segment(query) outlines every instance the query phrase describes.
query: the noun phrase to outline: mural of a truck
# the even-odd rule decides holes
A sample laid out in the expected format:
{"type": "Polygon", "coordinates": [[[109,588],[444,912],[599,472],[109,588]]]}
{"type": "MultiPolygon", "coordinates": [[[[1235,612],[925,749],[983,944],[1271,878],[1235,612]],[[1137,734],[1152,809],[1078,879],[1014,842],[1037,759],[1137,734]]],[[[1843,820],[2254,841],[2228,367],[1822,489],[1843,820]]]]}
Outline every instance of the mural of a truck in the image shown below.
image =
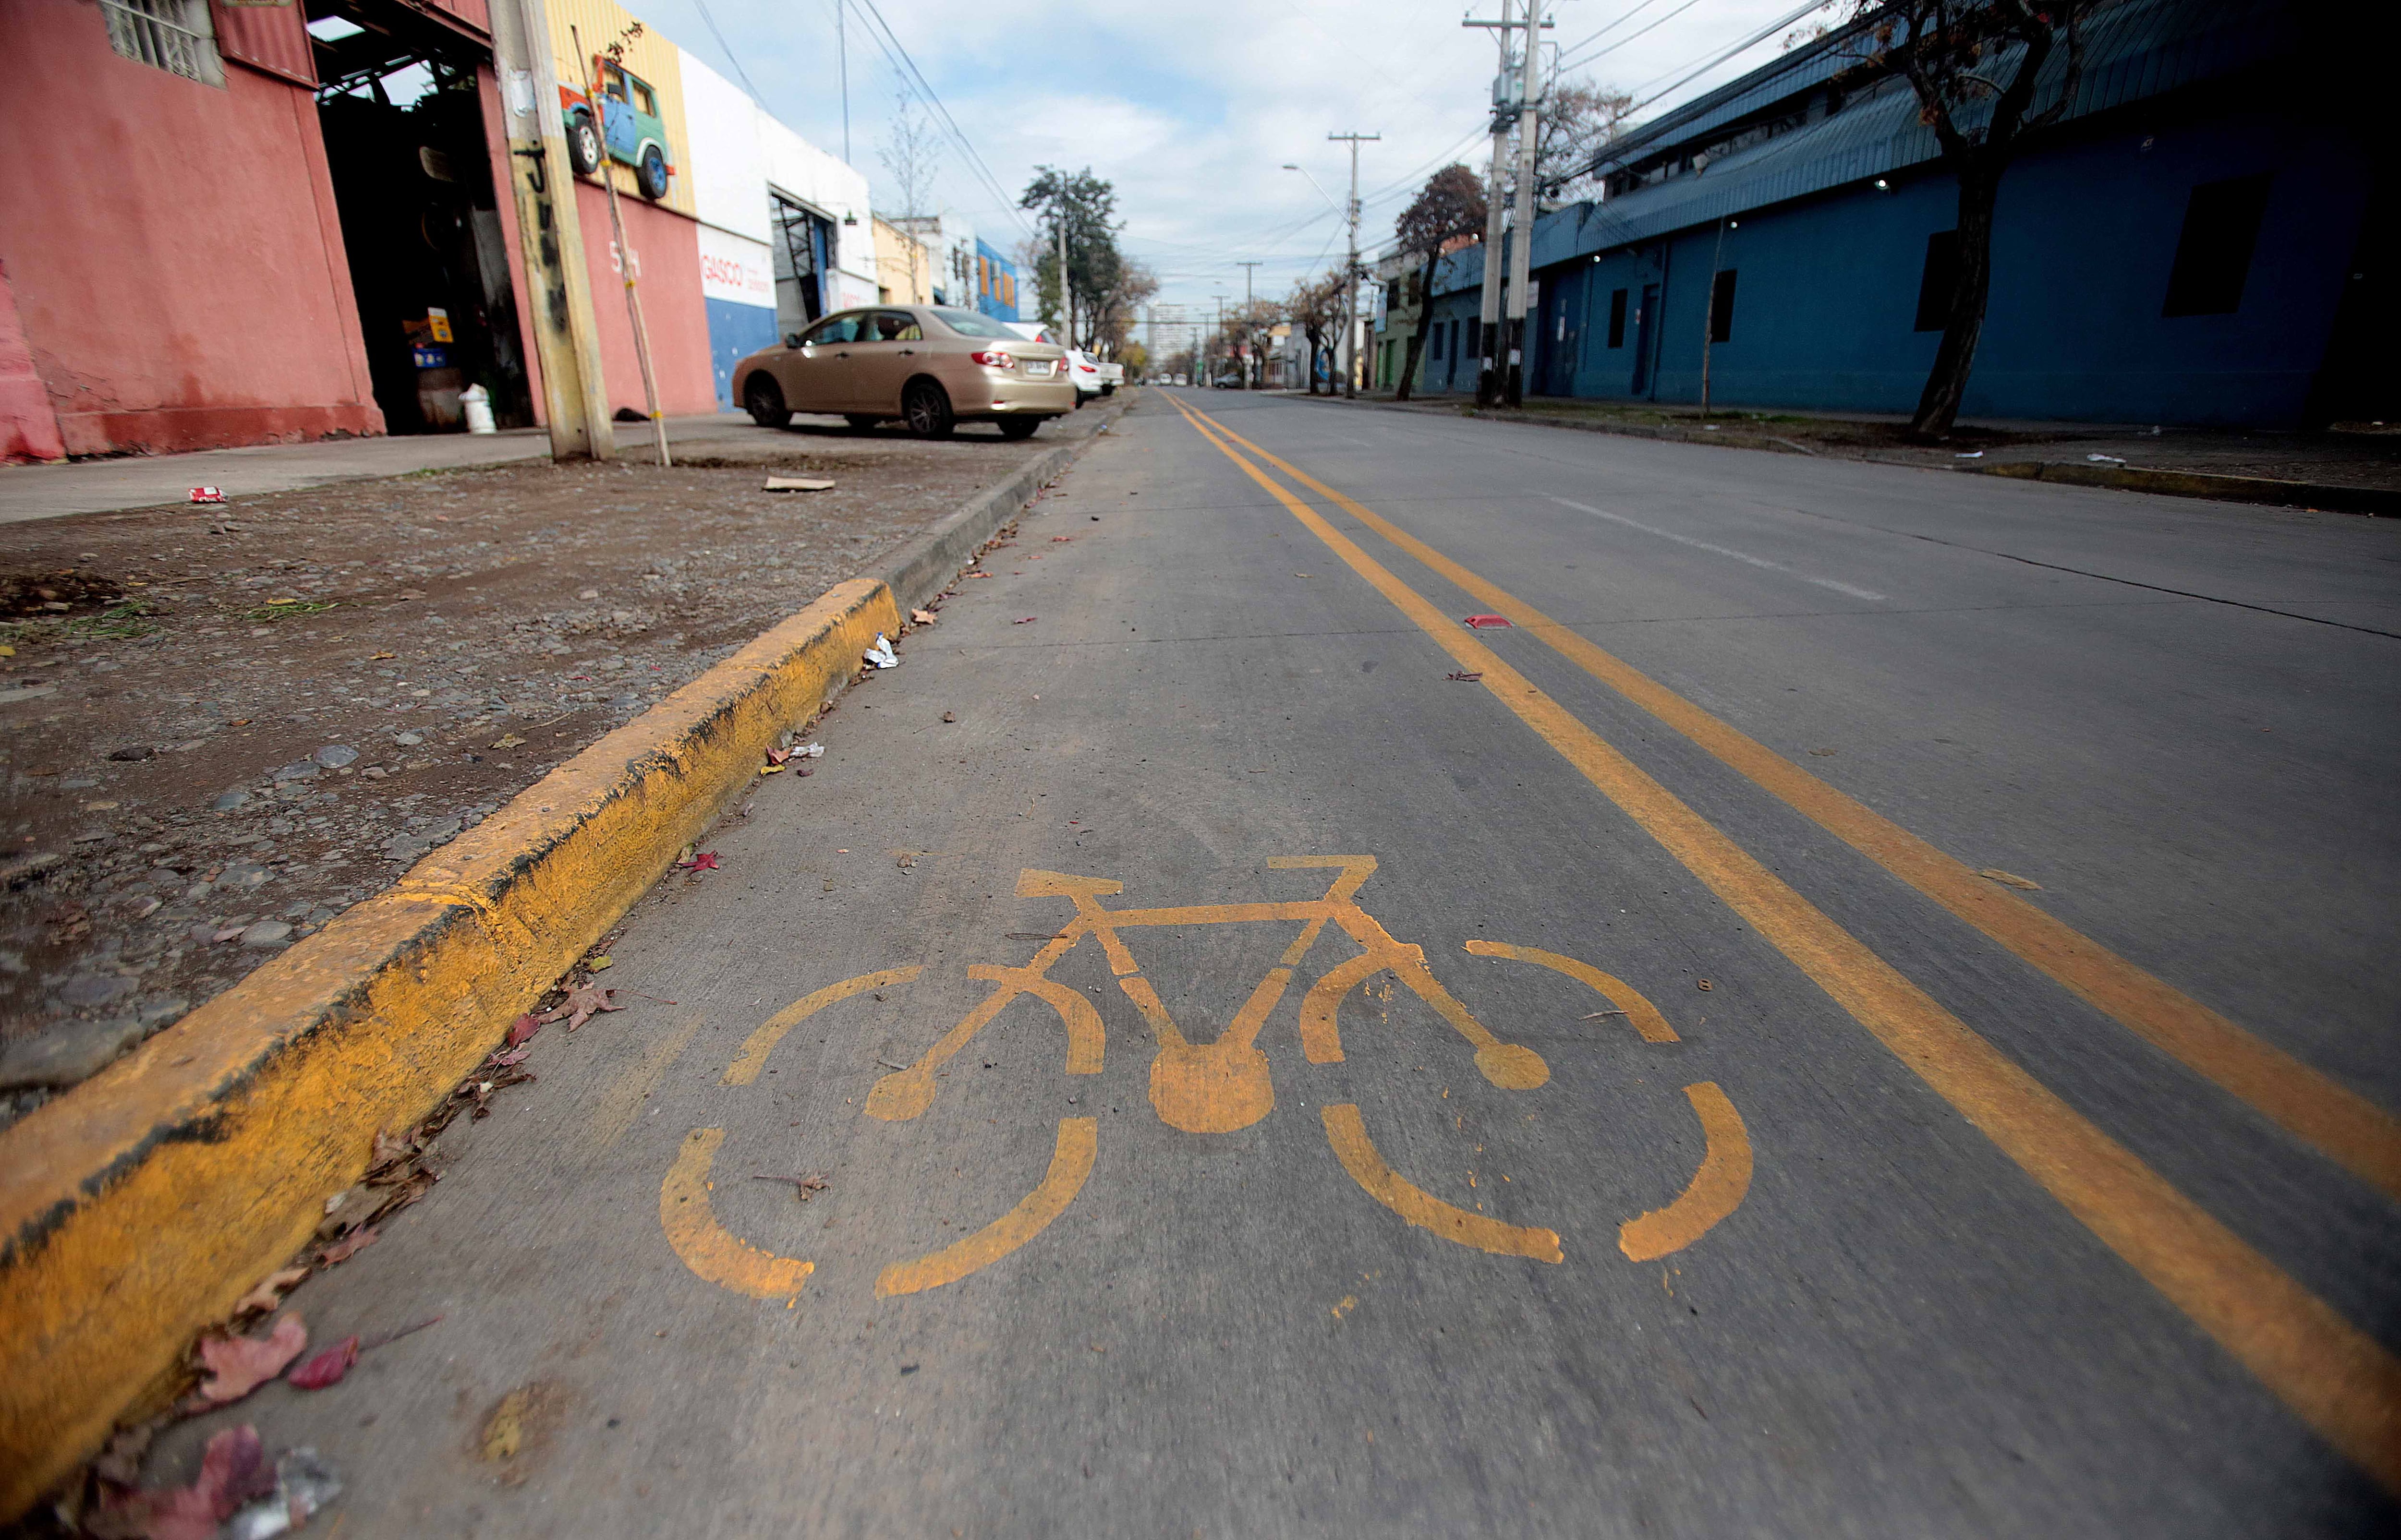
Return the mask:
{"type": "Polygon", "coordinates": [[[586,93],[562,84],[560,89],[570,159],[577,174],[591,175],[599,170],[604,157],[633,169],[641,195],[654,201],[665,198],[674,167],[667,154],[666,131],[653,87],[600,55],[593,61],[603,100],[598,122],[586,93]]]}

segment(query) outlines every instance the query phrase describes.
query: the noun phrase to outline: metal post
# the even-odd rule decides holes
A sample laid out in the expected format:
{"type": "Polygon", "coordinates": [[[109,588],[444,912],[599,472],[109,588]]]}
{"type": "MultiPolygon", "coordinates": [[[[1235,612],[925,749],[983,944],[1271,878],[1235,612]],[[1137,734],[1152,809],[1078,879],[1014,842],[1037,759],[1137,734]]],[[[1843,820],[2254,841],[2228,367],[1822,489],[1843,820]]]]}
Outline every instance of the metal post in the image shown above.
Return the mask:
{"type": "Polygon", "coordinates": [[[1727,225],[1726,216],[1721,216],[1710,274],[1705,291],[1703,307],[1704,334],[1703,365],[1701,375],[1700,415],[1704,420],[1708,416],[1710,406],[1710,366],[1714,330],[1714,302],[1715,281],[1722,264],[1723,239],[1727,225]]]}
{"type": "MultiPolygon", "coordinates": [[[[1246,335],[1255,346],[1256,339],[1251,333],[1255,319],[1253,315],[1255,268],[1263,264],[1256,260],[1237,262],[1245,268],[1245,304],[1242,319],[1246,335]]],[[[1254,347],[1254,355],[1243,363],[1244,388],[1255,388],[1262,380],[1260,362],[1254,347]]]]}
{"type": "Polygon", "coordinates": [[[1540,64],[1541,0],[1526,0],[1525,38],[1519,106],[1513,239],[1510,255],[1510,283],[1505,296],[1507,351],[1504,400],[1513,408],[1522,402],[1527,306],[1535,195],[1534,179],[1541,101],[1540,64]]]}
{"type": "Polygon", "coordinates": [[[516,217],[528,293],[525,297],[542,379],[544,415],[555,458],[611,458],[614,446],[572,172],[544,0],[506,0],[492,8],[496,59],[503,81],[503,112],[516,217]]]}
{"type": "MultiPolygon", "coordinates": [[[[604,147],[600,173],[609,206],[616,252],[636,346],[638,362],[645,392],[646,408],[654,429],[655,443],[662,468],[672,464],[637,284],[635,256],[624,233],[613,167],[604,147]]],[[[578,30],[570,24],[570,34],[585,75],[587,98],[597,115],[604,110],[597,82],[591,77],[590,56],[584,54],[578,30]]],[[[604,417],[601,430],[613,438],[613,429],[604,417]]]]}
{"type": "Polygon", "coordinates": [[[1358,194],[1358,145],[1363,142],[1379,142],[1381,135],[1351,133],[1327,135],[1329,141],[1349,143],[1351,153],[1351,179],[1347,211],[1349,242],[1346,270],[1344,330],[1338,356],[1344,370],[1344,397],[1355,400],[1357,389],[1357,298],[1359,269],[1358,235],[1361,208],[1358,194]]]}
{"type": "Polygon", "coordinates": [[[846,165],[851,162],[852,153],[846,68],[846,20],[847,0],[835,0],[838,46],[838,69],[842,104],[844,155],[844,159],[846,165]]]}
{"type": "Polygon", "coordinates": [[[1064,339],[1062,345],[1071,348],[1075,346],[1074,337],[1072,290],[1068,274],[1066,237],[1066,206],[1063,194],[1054,216],[1054,225],[1058,274],[1061,291],[1060,307],[1061,320],[1064,339]]]}

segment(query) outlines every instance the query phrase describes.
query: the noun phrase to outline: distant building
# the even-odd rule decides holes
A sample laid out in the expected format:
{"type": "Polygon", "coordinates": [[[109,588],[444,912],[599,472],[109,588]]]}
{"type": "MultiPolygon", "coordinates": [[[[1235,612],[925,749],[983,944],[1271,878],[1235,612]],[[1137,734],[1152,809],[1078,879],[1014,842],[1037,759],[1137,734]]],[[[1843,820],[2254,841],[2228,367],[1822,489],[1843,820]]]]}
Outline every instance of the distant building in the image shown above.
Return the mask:
{"type": "Polygon", "coordinates": [[[1018,271],[1013,262],[981,238],[976,241],[975,307],[986,315],[1007,321],[1018,321],[1018,271]]]}
{"type": "MultiPolygon", "coordinates": [[[[2292,0],[2125,0],[2090,14],[2082,81],[2062,121],[2029,136],[2000,184],[1988,312],[1964,407],[1967,416],[2152,423],[2295,425],[2339,416],[2391,416],[2391,384],[2377,346],[2393,278],[2377,260],[2367,89],[2362,61],[2331,61],[2292,0]]],[[[1526,388],[1530,394],[1685,402],[1698,400],[1706,335],[1715,402],[1895,413],[1913,410],[1932,361],[1950,279],[1957,193],[1909,86],[1869,63],[1871,15],[1620,138],[1600,168],[1606,196],[1542,215],[1533,227],[1526,388]]],[[[1476,246],[1442,262],[1420,388],[1474,389],[1483,252],[1476,246]]],[[[2035,106],[2055,101],[2066,70],[2064,49],[2048,61],[2035,106]]]]}
{"type": "Polygon", "coordinates": [[[940,214],[895,218],[892,223],[926,246],[929,255],[931,289],[934,303],[972,308],[977,278],[978,242],[970,223],[953,210],[940,214]]]}
{"type": "Polygon", "coordinates": [[[915,236],[882,215],[875,215],[877,269],[880,298],[883,302],[903,304],[933,304],[933,260],[927,246],[915,236]]]}

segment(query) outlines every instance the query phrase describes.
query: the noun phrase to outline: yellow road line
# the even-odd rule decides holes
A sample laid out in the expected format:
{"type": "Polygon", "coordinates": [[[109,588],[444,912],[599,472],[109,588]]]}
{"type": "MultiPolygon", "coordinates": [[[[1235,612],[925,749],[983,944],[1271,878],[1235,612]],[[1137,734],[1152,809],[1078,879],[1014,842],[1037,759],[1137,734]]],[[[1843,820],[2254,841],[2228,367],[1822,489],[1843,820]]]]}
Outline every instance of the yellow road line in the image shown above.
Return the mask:
{"type": "Polygon", "coordinates": [[[709,1196],[713,1158],[726,1138],[723,1129],[693,1129],[661,1186],[660,1215],[663,1231],[679,1258],[699,1277],[732,1290],[760,1298],[785,1297],[789,1305],[795,1301],[815,1266],[811,1261],[780,1256],[750,1246],[730,1233],[715,1219],[709,1196]]]}
{"type": "Polygon", "coordinates": [[[1365,1132],[1360,1111],[1354,1104],[1323,1106],[1320,1112],[1329,1141],[1340,1163],[1365,1191],[1406,1220],[1452,1241],[1495,1254],[1520,1256],[1555,1264],[1564,1261],[1557,1233],[1548,1229],[1514,1225],[1491,1217],[1459,1208],[1420,1190],[1388,1167],[1365,1132]]]}
{"type": "Polygon", "coordinates": [[[1655,1005],[1632,986],[1585,962],[1541,948],[1471,938],[1463,946],[1470,954],[1532,962],[1580,981],[1615,1004],[1647,1043],[1674,1043],[1681,1040],[1655,1005]]]}
{"type": "Polygon", "coordinates": [[[2393,1197],[2401,1198],[2401,1119],[2172,987],[1843,793],[1618,659],[1565,625],[1434,550],[1353,499],[1208,418],[1228,438],[1341,508],[1484,605],[1502,613],[1595,676],[2065,988],[2393,1197]]]}
{"type": "Polygon", "coordinates": [[[1417,593],[1187,409],[1197,429],[1466,669],[1480,671],[1484,686],[2101,1239],[2330,1442],[2388,1488],[2401,1492],[2401,1360],[2291,1278],[1943,1007],[1507,664],[1466,629],[1417,593]]]}

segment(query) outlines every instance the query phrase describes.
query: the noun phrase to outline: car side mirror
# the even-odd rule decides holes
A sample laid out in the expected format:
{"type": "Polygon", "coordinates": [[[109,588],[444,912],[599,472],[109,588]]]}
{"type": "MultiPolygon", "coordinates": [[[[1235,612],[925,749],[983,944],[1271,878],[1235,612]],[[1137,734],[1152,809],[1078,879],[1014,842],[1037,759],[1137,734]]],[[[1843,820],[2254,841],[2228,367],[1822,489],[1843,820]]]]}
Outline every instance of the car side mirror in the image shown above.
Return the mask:
{"type": "Polygon", "coordinates": [[[784,339],[784,344],[788,348],[800,347],[803,343],[800,334],[787,334],[784,339]]]}

